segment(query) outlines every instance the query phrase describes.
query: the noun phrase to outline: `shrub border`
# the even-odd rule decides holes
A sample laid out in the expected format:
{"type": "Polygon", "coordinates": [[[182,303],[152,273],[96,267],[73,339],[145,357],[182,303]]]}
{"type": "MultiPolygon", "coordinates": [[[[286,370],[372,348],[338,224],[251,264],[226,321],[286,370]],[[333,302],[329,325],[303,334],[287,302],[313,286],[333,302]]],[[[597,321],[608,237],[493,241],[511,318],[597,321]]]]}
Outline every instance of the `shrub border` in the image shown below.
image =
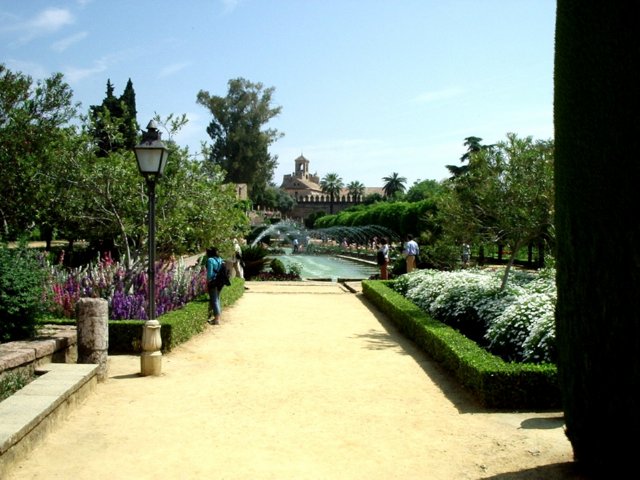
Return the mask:
{"type": "Polygon", "coordinates": [[[454,329],[432,318],[417,306],[390,287],[393,281],[362,280],[363,295],[392,321],[402,333],[416,344],[419,348],[441,364],[447,370],[487,408],[516,410],[521,409],[556,409],[561,407],[560,391],[556,366],[552,364],[509,363],[496,356],[489,353],[454,329]]]}
{"type": "MultiPolygon", "coordinates": [[[[207,325],[208,305],[208,295],[202,295],[179,309],[168,312],[157,318],[161,325],[162,353],[169,352],[178,345],[187,341],[195,335],[203,331],[207,325]]],[[[142,330],[145,320],[109,320],[108,334],[109,338],[108,354],[141,354],[141,346],[142,330]]],[[[234,304],[244,293],[244,280],[234,276],[231,280],[231,285],[222,289],[220,298],[223,308],[234,304]]],[[[53,319],[47,318],[44,323],[67,324],[76,325],[76,321],[72,319],[53,319]]]]}

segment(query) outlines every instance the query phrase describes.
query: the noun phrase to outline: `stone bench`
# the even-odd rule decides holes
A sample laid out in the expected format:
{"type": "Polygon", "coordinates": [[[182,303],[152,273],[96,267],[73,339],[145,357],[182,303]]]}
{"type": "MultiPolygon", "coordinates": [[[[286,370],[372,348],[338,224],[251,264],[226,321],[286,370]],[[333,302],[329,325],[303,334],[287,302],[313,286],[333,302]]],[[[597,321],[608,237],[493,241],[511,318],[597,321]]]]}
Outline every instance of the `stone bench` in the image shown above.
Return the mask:
{"type": "Polygon", "coordinates": [[[35,445],[44,438],[47,434],[60,420],[65,418],[70,410],[83,401],[95,388],[98,382],[97,375],[99,364],[73,364],[49,363],[36,368],[37,378],[13,395],[0,403],[0,472],[6,471],[32,451],[35,445]]]}
{"type": "Polygon", "coordinates": [[[75,326],[47,326],[40,331],[36,339],[29,341],[19,341],[0,344],[0,380],[11,373],[22,372],[36,375],[35,379],[10,397],[0,402],[0,472],[6,472],[17,462],[26,457],[34,447],[71,409],[84,400],[97,384],[99,364],[77,364],[77,335],[75,326]]]}

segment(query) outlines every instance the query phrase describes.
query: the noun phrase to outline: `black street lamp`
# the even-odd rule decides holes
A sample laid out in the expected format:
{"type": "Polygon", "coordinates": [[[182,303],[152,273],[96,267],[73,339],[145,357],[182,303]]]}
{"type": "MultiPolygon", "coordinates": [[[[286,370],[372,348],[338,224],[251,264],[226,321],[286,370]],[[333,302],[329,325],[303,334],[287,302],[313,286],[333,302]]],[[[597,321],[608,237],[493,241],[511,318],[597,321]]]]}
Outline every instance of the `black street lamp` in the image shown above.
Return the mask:
{"type": "Polygon", "coordinates": [[[155,186],[157,181],[162,175],[168,159],[168,151],[161,139],[161,134],[155,121],[151,120],[147,127],[147,131],[143,135],[141,143],[134,147],[136,158],[140,173],[145,177],[149,199],[148,234],[148,305],[147,320],[143,328],[141,366],[141,375],[161,375],[161,344],[160,325],[156,318],[155,293],[155,186]]]}

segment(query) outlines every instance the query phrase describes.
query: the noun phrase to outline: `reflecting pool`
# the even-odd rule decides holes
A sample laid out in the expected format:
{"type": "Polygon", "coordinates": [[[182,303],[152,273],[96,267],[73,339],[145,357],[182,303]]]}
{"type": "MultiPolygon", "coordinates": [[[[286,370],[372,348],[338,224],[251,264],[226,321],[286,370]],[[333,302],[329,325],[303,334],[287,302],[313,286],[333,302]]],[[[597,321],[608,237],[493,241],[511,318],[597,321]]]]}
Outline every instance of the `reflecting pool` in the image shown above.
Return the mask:
{"type": "Polygon", "coordinates": [[[291,264],[299,264],[302,268],[301,277],[306,280],[321,279],[325,280],[329,279],[333,281],[344,280],[358,280],[367,279],[372,275],[379,273],[379,270],[377,266],[337,257],[329,256],[297,254],[293,255],[286,254],[272,257],[280,259],[288,270],[291,264]]]}

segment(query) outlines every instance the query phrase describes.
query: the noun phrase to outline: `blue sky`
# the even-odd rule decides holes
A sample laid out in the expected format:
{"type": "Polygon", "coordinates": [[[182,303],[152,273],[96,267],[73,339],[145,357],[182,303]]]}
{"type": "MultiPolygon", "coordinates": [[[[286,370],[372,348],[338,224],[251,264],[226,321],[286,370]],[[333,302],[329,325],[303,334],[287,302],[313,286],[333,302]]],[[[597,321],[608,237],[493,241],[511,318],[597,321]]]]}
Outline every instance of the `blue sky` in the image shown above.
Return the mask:
{"type": "Polygon", "coordinates": [[[504,139],[508,132],[540,139],[553,139],[553,50],[555,15],[555,0],[187,0],[178,2],[174,0],[0,0],[0,62],[37,80],[62,71],[83,111],[103,101],[108,78],[119,96],[130,77],[135,88],[139,123],[144,127],[153,114],[187,114],[190,123],[174,140],[197,154],[200,142],[209,140],[205,129],[212,116],[195,101],[199,90],[224,97],[229,79],[240,77],[275,88],[274,105],[282,106],[282,114],[267,125],[285,134],[270,149],[279,161],[273,180],[279,186],[283,175],[294,171],[294,159],[301,154],[310,160],[312,174],[338,173],[346,184],[357,179],[367,186],[382,186],[382,178],[396,172],[407,178],[407,187],[420,178],[440,180],[447,176],[446,164],[459,164],[465,137],[476,136],[491,144],[504,139]]]}

